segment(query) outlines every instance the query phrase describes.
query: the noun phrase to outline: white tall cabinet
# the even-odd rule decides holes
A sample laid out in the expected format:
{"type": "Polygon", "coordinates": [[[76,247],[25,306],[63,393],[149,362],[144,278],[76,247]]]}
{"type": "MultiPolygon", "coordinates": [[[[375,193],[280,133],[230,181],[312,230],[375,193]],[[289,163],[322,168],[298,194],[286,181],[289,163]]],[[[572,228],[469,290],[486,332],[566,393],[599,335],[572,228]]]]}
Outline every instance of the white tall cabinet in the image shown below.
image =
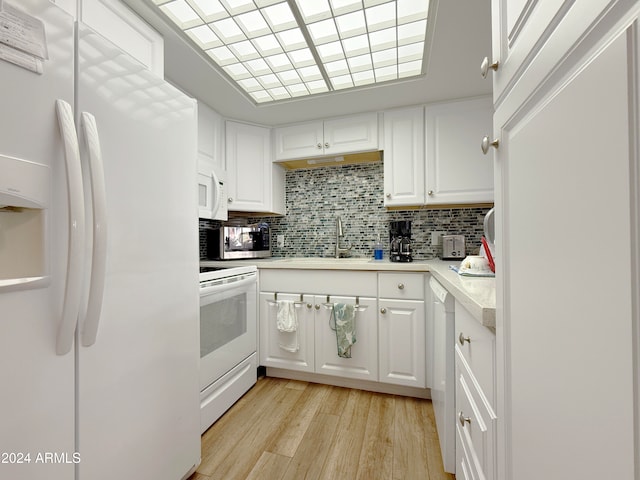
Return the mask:
{"type": "Polygon", "coordinates": [[[495,151],[496,181],[497,277],[497,478],[501,480],[640,478],[638,436],[640,430],[638,389],[639,275],[639,237],[640,147],[638,95],[640,91],[638,21],[640,5],[637,1],[544,2],[493,0],[492,5],[494,39],[492,60],[500,63],[493,75],[495,108],[494,135],[500,144],[495,151]],[[613,240],[609,255],[593,256],[602,235],[613,240]],[[569,249],[562,248],[562,235],[572,239],[569,249]]]}

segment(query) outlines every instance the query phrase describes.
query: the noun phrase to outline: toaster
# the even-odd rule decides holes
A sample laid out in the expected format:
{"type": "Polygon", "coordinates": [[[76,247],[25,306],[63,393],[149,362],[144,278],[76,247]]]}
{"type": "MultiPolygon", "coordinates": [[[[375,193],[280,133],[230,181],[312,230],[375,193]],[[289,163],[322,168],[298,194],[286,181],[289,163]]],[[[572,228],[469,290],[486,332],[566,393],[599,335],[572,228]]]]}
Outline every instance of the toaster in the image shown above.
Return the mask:
{"type": "Polygon", "coordinates": [[[466,254],[465,243],[465,239],[464,235],[444,235],[442,238],[443,251],[442,255],[442,259],[461,259],[465,258],[466,254]]]}

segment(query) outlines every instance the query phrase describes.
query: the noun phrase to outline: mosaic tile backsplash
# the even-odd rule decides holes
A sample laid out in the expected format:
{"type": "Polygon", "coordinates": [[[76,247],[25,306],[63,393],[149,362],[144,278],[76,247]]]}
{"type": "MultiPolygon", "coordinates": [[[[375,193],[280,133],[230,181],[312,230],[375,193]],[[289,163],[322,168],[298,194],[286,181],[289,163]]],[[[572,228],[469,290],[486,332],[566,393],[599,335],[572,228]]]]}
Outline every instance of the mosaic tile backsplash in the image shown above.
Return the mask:
{"type": "MultiPolygon", "coordinates": [[[[399,220],[410,220],[412,224],[412,248],[414,260],[424,260],[439,257],[441,253],[441,246],[431,246],[431,231],[443,231],[447,234],[461,234],[466,236],[467,254],[478,253],[483,232],[483,220],[488,208],[463,208],[390,211],[385,208],[383,202],[383,163],[358,164],[286,171],[286,215],[282,217],[249,218],[249,223],[264,221],[271,225],[272,255],[276,257],[298,256],[311,257],[335,257],[336,217],[342,217],[345,237],[341,242],[348,240],[352,246],[349,257],[372,257],[374,244],[379,232],[384,248],[384,259],[389,257],[389,222],[399,220]],[[278,247],[276,243],[277,235],[284,235],[284,247],[278,247]]],[[[204,230],[220,223],[200,219],[200,254],[202,259],[207,256],[204,230]]]]}

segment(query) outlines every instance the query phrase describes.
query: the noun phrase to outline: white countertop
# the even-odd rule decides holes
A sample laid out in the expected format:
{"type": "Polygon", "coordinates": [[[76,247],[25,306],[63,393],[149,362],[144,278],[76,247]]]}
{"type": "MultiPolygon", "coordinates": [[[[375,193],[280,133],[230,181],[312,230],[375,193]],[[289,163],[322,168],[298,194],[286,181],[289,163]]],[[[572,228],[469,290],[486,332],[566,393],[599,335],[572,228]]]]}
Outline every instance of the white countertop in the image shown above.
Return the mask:
{"type": "Polygon", "coordinates": [[[403,263],[386,260],[375,260],[368,258],[339,258],[341,259],[318,257],[275,257],[267,259],[261,259],[226,261],[200,261],[201,266],[214,266],[223,264],[228,266],[254,264],[260,269],[337,270],[386,271],[430,272],[483,326],[495,329],[495,278],[487,277],[471,277],[461,276],[449,268],[450,265],[458,265],[461,261],[426,260],[403,263]]]}

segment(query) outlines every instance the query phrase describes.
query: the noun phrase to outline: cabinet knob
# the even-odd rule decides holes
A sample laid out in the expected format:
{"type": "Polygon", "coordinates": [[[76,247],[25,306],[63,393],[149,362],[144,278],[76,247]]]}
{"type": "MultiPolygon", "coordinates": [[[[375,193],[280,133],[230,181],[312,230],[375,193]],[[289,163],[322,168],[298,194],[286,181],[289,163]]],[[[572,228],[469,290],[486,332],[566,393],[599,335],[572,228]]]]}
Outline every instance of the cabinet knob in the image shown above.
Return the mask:
{"type": "Polygon", "coordinates": [[[470,337],[465,337],[463,333],[461,332],[458,339],[460,344],[463,345],[464,345],[465,342],[471,343],[471,341],[470,337]]]}
{"type": "Polygon", "coordinates": [[[433,196],[434,193],[433,190],[429,190],[428,193],[429,196],[433,196]]]}
{"type": "Polygon", "coordinates": [[[405,287],[406,286],[402,283],[400,283],[397,285],[398,289],[403,290],[405,287]]]}
{"type": "Polygon", "coordinates": [[[465,423],[471,423],[471,418],[469,417],[464,416],[463,412],[461,411],[460,410],[459,416],[459,420],[461,425],[464,426],[465,423]]]}
{"type": "Polygon", "coordinates": [[[384,307],[380,309],[380,313],[382,314],[386,314],[387,312],[386,307],[385,309],[384,307]]]}
{"type": "Polygon", "coordinates": [[[318,149],[322,149],[322,144],[320,143],[318,143],[317,146],[318,149]]]}
{"type": "Polygon", "coordinates": [[[228,198],[228,203],[232,203],[233,202],[233,198],[231,197],[228,198]]]}
{"type": "Polygon", "coordinates": [[[314,306],[315,310],[319,310],[320,309],[320,305],[319,304],[315,304],[314,306]]]}
{"type": "Polygon", "coordinates": [[[307,309],[310,309],[314,306],[310,303],[307,303],[306,306],[307,309]]]}
{"type": "Polygon", "coordinates": [[[385,196],[390,199],[391,198],[391,194],[389,193],[388,192],[385,196]]]}
{"type": "Polygon", "coordinates": [[[492,141],[491,142],[488,136],[484,136],[481,142],[481,147],[483,154],[487,154],[489,150],[490,147],[493,147],[497,149],[499,146],[499,141],[500,140],[496,139],[492,141]]]}
{"type": "Polygon", "coordinates": [[[329,148],[330,146],[328,142],[327,141],[324,145],[325,148],[329,148]]]}
{"type": "Polygon", "coordinates": [[[488,57],[484,57],[483,61],[482,59],[480,70],[481,68],[481,74],[483,78],[486,78],[490,69],[497,71],[499,67],[499,62],[497,61],[493,63],[490,64],[489,61],[488,57]]]}

